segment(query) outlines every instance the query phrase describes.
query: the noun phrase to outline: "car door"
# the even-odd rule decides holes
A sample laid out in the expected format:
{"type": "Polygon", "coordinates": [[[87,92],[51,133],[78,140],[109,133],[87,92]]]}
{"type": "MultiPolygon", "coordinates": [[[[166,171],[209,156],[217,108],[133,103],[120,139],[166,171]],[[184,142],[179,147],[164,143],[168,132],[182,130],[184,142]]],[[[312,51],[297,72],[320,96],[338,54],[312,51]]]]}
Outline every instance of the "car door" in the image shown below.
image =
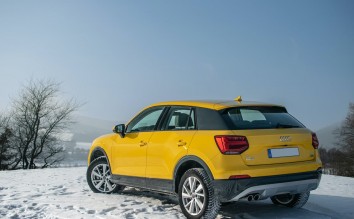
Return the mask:
{"type": "Polygon", "coordinates": [[[124,180],[124,176],[142,177],[145,178],[146,164],[146,152],[148,143],[152,135],[154,130],[158,123],[164,109],[164,107],[154,107],[145,110],[138,115],[128,124],[126,128],[126,132],[124,137],[118,139],[116,144],[112,148],[112,172],[113,174],[121,176],[120,180],[124,180]]]}
{"type": "MultiPolygon", "coordinates": [[[[171,180],[173,177],[173,173],[175,165],[181,158],[187,154],[188,147],[191,143],[192,139],[196,132],[195,111],[192,107],[176,106],[170,107],[170,109],[159,131],[155,131],[149,142],[147,149],[147,163],[146,174],[147,178],[154,178],[171,180]]],[[[163,186],[163,182],[159,182],[161,186],[163,186]]],[[[162,187],[157,189],[163,189],[162,187]]]]}

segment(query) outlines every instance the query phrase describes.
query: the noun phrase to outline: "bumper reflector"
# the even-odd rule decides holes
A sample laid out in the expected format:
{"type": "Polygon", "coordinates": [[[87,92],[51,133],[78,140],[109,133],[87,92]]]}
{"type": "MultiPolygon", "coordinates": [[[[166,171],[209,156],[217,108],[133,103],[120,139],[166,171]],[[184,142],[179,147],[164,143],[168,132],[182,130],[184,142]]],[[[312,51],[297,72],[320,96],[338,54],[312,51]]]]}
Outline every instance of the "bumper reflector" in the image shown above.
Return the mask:
{"type": "Polygon", "coordinates": [[[230,179],[241,179],[252,178],[248,175],[233,175],[228,178],[230,179]]]}

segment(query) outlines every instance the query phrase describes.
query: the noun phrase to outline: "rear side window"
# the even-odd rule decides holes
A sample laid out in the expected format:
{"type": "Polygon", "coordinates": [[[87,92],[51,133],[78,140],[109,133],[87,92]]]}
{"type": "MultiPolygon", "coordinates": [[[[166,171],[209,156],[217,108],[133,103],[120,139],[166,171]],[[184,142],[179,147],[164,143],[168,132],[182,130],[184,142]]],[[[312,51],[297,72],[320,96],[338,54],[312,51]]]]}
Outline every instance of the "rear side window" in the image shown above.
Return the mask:
{"type": "Polygon", "coordinates": [[[190,107],[171,107],[170,111],[169,112],[168,118],[164,126],[163,125],[163,130],[191,130],[195,129],[195,121],[194,110],[190,107]]]}
{"type": "Polygon", "coordinates": [[[304,125],[302,124],[287,112],[285,108],[279,107],[239,107],[237,108],[233,108],[227,109],[222,112],[222,116],[225,121],[231,129],[239,130],[246,129],[264,129],[287,128],[304,128],[304,125]]]}

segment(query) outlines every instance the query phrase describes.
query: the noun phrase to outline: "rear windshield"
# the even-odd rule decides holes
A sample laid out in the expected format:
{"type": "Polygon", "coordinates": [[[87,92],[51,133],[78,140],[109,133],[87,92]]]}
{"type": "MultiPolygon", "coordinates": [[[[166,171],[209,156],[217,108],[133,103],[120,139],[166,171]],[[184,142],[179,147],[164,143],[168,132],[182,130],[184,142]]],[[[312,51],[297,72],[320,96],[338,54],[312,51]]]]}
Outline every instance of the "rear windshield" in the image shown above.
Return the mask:
{"type": "Polygon", "coordinates": [[[304,128],[304,125],[302,124],[292,116],[288,114],[285,108],[279,107],[238,107],[236,108],[230,108],[225,110],[221,112],[223,118],[230,128],[235,130],[252,129],[264,129],[287,128],[304,128]]]}

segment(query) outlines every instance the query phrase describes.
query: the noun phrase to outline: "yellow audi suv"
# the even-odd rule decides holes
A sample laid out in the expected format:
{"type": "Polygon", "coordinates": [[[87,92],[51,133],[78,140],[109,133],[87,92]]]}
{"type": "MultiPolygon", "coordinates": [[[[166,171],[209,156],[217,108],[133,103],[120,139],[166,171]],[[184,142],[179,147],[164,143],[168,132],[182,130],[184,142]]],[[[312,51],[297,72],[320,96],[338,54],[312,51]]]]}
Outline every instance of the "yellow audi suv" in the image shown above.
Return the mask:
{"type": "Polygon", "coordinates": [[[126,124],[119,124],[113,128],[114,133],[99,137],[93,141],[88,158],[87,181],[93,192],[102,193],[110,193],[122,191],[127,186],[136,187],[173,195],[177,195],[182,212],[188,218],[216,218],[221,203],[243,200],[254,201],[270,198],[274,204],[298,208],[303,206],[307,201],[311,191],[318,187],[321,177],[321,162],[318,152],[319,143],[316,134],[312,132],[287,112],[286,108],[280,105],[241,101],[241,96],[232,101],[175,101],[156,103],[145,108],[126,124]]]}

